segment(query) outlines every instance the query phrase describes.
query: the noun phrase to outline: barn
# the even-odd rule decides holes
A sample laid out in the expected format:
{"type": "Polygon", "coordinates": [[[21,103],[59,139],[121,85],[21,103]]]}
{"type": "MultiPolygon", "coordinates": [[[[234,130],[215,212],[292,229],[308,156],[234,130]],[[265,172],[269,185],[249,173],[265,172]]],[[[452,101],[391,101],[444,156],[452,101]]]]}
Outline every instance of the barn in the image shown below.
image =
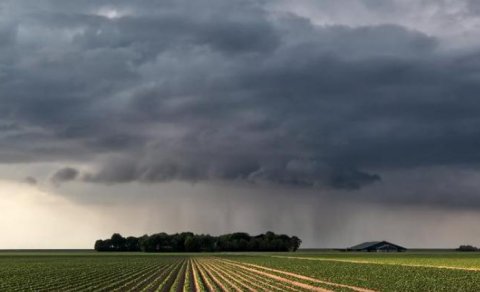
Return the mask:
{"type": "Polygon", "coordinates": [[[376,252],[403,252],[407,250],[407,249],[401,246],[385,241],[374,241],[370,242],[367,242],[353,246],[347,249],[347,251],[355,251],[376,252]]]}

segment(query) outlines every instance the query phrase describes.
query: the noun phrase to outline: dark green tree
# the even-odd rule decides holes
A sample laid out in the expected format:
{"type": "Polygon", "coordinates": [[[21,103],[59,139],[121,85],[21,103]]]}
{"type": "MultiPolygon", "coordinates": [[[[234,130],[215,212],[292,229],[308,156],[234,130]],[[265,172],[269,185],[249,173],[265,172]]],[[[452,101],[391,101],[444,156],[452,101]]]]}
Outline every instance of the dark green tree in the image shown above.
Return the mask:
{"type": "Polygon", "coordinates": [[[110,239],[96,241],[94,247],[96,251],[132,251],[155,252],[201,252],[224,251],[295,251],[299,248],[301,241],[298,237],[294,236],[291,237],[283,234],[278,235],[270,231],[253,237],[247,233],[241,232],[221,235],[217,237],[203,234],[197,235],[190,232],[186,232],[169,235],[165,233],[158,233],[150,235],[144,235],[138,238],[131,236],[126,238],[115,232],[110,239]]]}

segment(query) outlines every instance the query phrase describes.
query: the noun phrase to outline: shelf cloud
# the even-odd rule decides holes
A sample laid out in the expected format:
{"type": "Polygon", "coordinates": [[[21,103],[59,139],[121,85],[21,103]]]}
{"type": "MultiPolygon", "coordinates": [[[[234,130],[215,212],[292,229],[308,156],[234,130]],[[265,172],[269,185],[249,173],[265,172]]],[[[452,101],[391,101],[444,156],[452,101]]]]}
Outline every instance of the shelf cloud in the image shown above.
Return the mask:
{"type": "Polygon", "coordinates": [[[472,184],[480,163],[480,100],[480,45],[477,41],[480,22],[480,10],[475,1],[380,1],[355,0],[343,1],[239,1],[202,0],[196,1],[71,1],[49,0],[29,1],[7,0],[0,3],[0,167],[15,164],[29,165],[48,164],[48,175],[24,172],[19,179],[38,186],[48,183],[63,188],[70,184],[86,187],[123,184],[163,184],[173,182],[257,186],[278,189],[284,188],[390,205],[428,205],[446,208],[471,208],[480,205],[480,201],[472,184]]]}

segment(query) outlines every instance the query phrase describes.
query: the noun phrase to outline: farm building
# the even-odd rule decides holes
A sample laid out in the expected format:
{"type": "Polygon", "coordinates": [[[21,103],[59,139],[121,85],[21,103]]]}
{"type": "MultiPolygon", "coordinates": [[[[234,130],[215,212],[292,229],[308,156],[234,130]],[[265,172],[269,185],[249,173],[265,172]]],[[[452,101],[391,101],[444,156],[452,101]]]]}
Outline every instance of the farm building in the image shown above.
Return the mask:
{"type": "Polygon", "coordinates": [[[402,252],[407,250],[407,249],[401,246],[385,241],[374,241],[372,242],[367,242],[357,245],[351,247],[346,250],[349,251],[358,251],[377,252],[402,252]]]}

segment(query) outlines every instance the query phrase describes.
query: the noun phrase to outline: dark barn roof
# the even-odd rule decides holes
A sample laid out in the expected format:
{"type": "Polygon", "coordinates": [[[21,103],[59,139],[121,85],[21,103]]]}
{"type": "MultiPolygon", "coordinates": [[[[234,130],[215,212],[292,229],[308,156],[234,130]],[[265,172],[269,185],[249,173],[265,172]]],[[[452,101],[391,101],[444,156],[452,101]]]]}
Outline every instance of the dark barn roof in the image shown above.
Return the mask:
{"type": "Polygon", "coordinates": [[[370,242],[366,242],[350,247],[350,249],[365,249],[373,246],[378,244],[379,243],[381,242],[379,241],[374,241],[370,242]]]}
{"type": "Polygon", "coordinates": [[[382,246],[387,245],[394,247],[399,250],[405,250],[407,249],[403,247],[386,241],[374,241],[370,242],[366,242],[350,247],[349,250],[373,250],[377,249],[382,246]]]}

